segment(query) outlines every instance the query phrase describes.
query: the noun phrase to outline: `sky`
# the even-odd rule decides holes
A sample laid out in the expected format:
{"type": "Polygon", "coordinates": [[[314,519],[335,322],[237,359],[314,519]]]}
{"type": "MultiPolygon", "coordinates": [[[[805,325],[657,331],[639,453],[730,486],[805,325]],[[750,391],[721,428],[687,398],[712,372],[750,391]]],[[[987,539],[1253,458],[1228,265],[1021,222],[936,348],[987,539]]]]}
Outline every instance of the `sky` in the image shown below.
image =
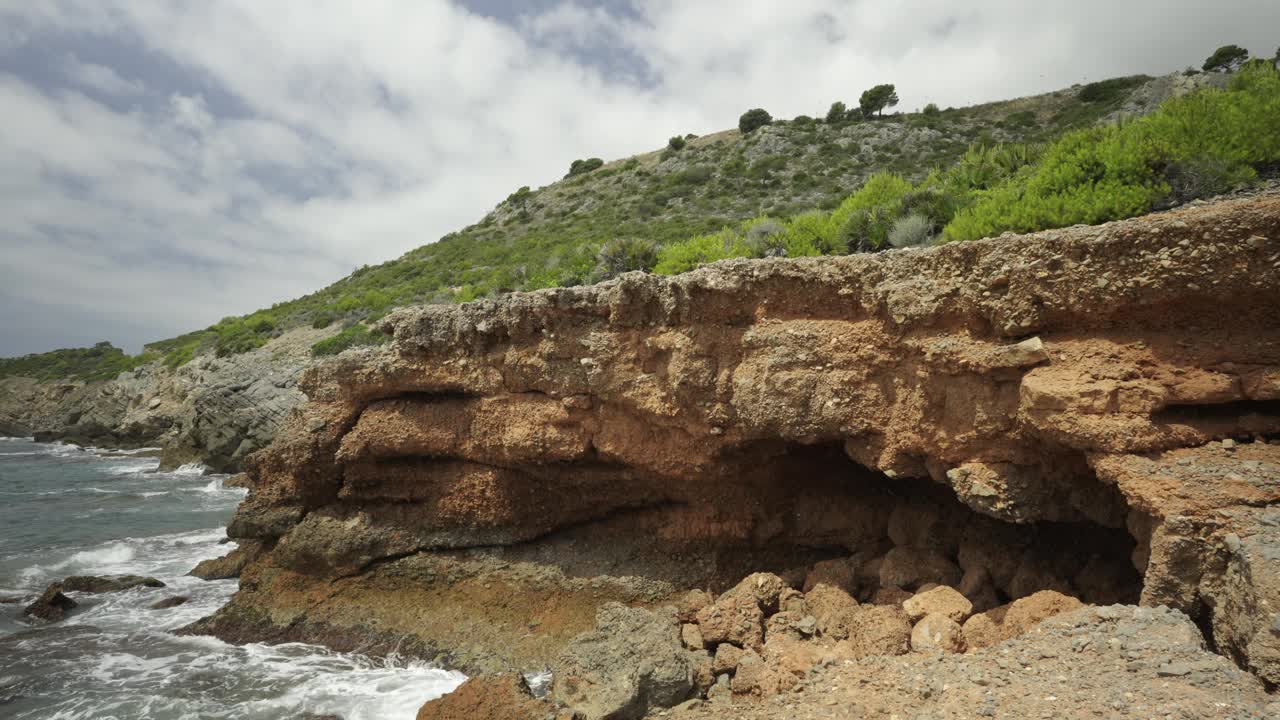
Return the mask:
{"type": "Polygon", "coordinates": [[[1280,3],[1273,0],[1075,0],[1067,4],[1019,0],[611,0],[604,2],[538,0],[0,0],[0,357],[110,341],[128,350],[313,291],[365,264],[384,262],[478,220],[514,189],[553,183],[576,157],[613,159],[658,148],[672,135],[733,128],[744,109],[760,106],[778,117],[824,114],[833,100],[855,103],[861,91],[877,83],[894,82],[907,112],[932,101],[944,107],[1009,98],[1135,72],[1159,74],[1198,64],[1220,44],[1235,43],[1270,58],[1280,43],[1280,3]]]}

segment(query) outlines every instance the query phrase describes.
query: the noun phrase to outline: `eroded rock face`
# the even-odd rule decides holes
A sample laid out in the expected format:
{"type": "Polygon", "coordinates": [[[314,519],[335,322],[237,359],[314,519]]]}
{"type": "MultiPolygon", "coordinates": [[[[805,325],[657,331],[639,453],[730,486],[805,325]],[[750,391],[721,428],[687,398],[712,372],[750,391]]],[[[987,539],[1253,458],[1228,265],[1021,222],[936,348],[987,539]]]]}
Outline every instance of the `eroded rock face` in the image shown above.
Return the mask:
{"type": "MultiPolygon", "coordinates": [[[[319,639],[371,631],[416,638],[431,647],[456,650],[480,668],[549,664],[606,601],[657,603],[695,587],[722,592],[752,571],[773,570],[794,588],[833,582],[865,600],[900,598],[934,583],[953,586],[983,610],[1049,589],[1091,602],[1132,601],[1144,571],[1146,602],[1171,602],[1202,619],[1213,606],[1215,641],[1260,675],[1277,672],[1272,628],[1270,492],[1261,464],[1242,477],[1249,496],[1206,499],[1188,514],[1186,497],[1126,470],[1228,439],[1268,438],[1280,433],[1280,311],[1280,196],[1270,194],[1107,225],[867,256],[726,262],[673,278],[633,274],[593,287],[541,291],[461,306],[408,308],[387,317],[392,347],[350,352],[306,372],[301,384],[311,401],[288,421],[273,445],[246,463],[252,491],[228,529],[233,537],[273,547],[248,565],[233,603],[199,628],[228,638],[319,639]]],[[[715,623],[700,623],[704,642],[717,643],[715,623]]],[[[755,632],[741,641],[759,655],[755,632]]]]}

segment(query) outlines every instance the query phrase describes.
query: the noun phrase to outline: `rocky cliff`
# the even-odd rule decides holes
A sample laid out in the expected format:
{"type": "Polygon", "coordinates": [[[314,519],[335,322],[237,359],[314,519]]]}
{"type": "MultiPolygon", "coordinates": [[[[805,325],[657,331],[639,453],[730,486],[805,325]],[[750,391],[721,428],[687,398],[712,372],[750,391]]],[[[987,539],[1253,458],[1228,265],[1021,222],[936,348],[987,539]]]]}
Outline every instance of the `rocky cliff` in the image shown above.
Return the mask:
{"type": "Polygon", "coordinates": [[[161,447],[164,468],[197,461],[219,472],[237,471],[246,455],[269,444],[288,413],[305,399],[297,384],[302,371],[311,362],[310,345],[334,330],[301,329],[292,331],[254,351],[224,359],[205,355],[175,370],[157,361],[104,382],[43,382],[21,377],[0,379],[0,435],[26,436],[108,447],[161,447]]]}
{"type": "MultiPolygon", "coordinates": [[[[592,627],[606,602],[656,606],[693,588],[720,592],[753,571],[771,571],[798,589],[837,584],[859,601],[897,603],[921,587],[957,586],[977,612],[1050,589],[1095,604],[1167,605],[1193,618],[1216,650],[1269,684],[1280,681],[1280,195],[1275,192],[1122,222],[930,248],[837,258],[724,262],[673,278],[634,274],[601,285],[512,295],[496,301],[398,310],[385,321],[393,346],[348,353],[304,372],[300,386],[311,400],[287,421],[273,446],[248,458],[251,492],[228,529],[252,560],[230,605],[191,629],[235,640],[318,640],[337,647],[415,651],[472,671],[539,668],[562,662],[569,640],[592,627]]],[[[700,616],[699,643],[729,642],[735,631],[700,616]]]]}

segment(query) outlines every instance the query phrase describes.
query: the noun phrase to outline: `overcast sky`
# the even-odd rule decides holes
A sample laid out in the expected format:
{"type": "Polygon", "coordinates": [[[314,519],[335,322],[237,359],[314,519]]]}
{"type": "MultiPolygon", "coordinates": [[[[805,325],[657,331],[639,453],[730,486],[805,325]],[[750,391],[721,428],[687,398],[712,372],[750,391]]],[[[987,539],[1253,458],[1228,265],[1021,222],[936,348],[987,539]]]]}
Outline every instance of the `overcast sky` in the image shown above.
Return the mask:
{"type": "Polygon", "coordinates": [[[762,105],[776,116],[821,115],[833,100],[852,102],[872,83],[895,82],[905,111],[935,102],[944,107],[1019,96],[1117,75],[1167,72],[1198,63],[1220,44],[1235,43],[1271,57],[1280,41],[1280,3],[1275,0],[1081,0],[1047,3],[1018,0],[643,0],[603,2],[467,0],[0,0],[0,356],[110,340],[130,349],[320,288],[363,264],[383,262],[473,222],[518,186],[549,184],[579,156],[614,158],[658,148],[670,135],[732,128],[743,109],[762,105]]]}

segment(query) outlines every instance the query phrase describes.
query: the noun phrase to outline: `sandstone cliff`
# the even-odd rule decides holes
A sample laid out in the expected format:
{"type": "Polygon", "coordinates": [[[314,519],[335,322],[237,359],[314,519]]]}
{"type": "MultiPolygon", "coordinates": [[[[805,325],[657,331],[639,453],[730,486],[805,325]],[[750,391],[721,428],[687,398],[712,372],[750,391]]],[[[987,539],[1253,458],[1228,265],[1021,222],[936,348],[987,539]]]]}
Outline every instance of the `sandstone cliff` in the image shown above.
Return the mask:
{"type": "Polygon", "coordinates": [[[597,286],[512,295],[497,301],[399,310],[385,321],[393,346],[347,354],[306,371],[300,385],[311,401],[289,419],[273,445],[247,461],[252,489],[228,530],[253,556],[231,605],[191,629],[235,640],[318,640],[337,647],[414,651],[475,671],[548,666],[608,601],[654,605],[690,588],[724,590],[752,571],[773,570],[795,585],[837,567],[847,589],[866,600],[934,584],[958,586],[987,607],[1052,588],[1094,603],[1166,604],[1194,618],[1220,652],[1270,684],[1280,683],[1280,196],[1271,193],[1122,222],[916,250],[834,258],[725,262],[674,278],[634,274],[597,286]]]}
{"type": "Polygon", "coordinates": [[[157,361],[105,382],[40,382],[22,377],[0,379],[0,435],[26,436],[108,447],[161,447],[164,468],[197,461],[219,472],[235,471],[248,454],[269,444],[289,411],[306,399],[296,385],[303,369],[310,363],[309,345],[333,331],[304,329],[291,332],[254,351],[224,359],[205,355],[173,371],[157,361]]]}

